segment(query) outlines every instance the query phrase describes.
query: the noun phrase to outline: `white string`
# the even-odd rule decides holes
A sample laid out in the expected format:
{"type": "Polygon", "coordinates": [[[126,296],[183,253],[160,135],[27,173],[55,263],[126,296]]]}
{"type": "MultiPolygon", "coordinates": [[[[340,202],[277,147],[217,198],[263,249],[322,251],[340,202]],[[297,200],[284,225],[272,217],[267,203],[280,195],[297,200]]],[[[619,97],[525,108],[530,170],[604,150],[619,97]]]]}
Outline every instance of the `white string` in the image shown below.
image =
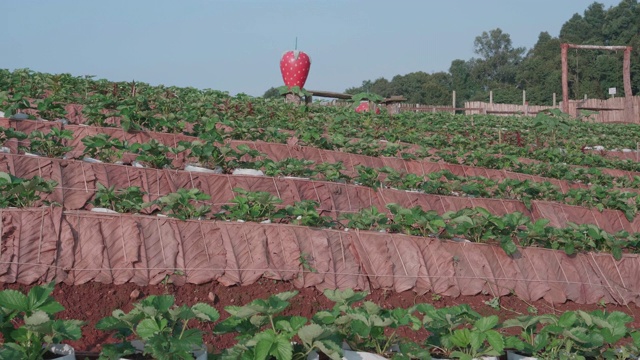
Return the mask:
{"type": "MultiPolygon", "coordinates": [[[[68,268],[60,266],[46,264],[27,262],[22,262],[0,261],[1,265],[22,265],[44,267],[52,269],[57,269],[69,272],[108,271],[116,270],[120,271],[129,270],[164,270],[173,272],[178,271],[221,271],[225,272],[238,271],[242,271],[246,272],[255,271],[265,272],[270,271],[276,271],[292,273],[301,273],[331,275],[358,276],[366,276],[370,274],[365,273],[337,272],[313,270],[298,270],[274,268],[226,268],[204,267],[188,267],[184,268],[170,267],[122,267],[100,268],[68,268]]],[[[572,281],[531,279],[521,278],[492,277],[491,280],[504,281],[517,281],[529,283],[555,283],[573,285],[581,285],[591,287],[598,287],[610,289],[619,288],[629,291],[631,290],[616,284],[610,285],[572,281]]],[[[459,276],[437,275],[410,275],[388,274],[376,274],[371,276],[380,277],[407,278],[412,279],[430,279],[453,278],[471,280],[481,280],[485,281],[489,278],[480,276],[459,276]]]]}

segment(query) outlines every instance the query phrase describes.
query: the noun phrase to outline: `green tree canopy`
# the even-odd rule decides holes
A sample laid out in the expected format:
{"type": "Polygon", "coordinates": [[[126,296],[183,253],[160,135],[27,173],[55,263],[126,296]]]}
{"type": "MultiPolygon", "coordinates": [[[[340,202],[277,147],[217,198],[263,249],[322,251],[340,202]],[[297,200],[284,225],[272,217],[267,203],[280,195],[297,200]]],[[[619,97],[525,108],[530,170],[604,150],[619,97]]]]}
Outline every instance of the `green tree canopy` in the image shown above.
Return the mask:
{"type": "MultiPolygon", "coordinates": [[[[582,14],[575,14],[564,23],[557,37],[545,31],[541,32],[535,45],[529,50],[522,47],[514,47],[510,35],[499,28],[484,32],[474,39],[474,51],[477,56],[468,60],[458,59],[452,61],[448,71],[431,74],[419,71],[403,75],[396,75],[390,80],[383,78],[364,81],[361,86],[347,89],[347,93],[372,92],[387,97],[393,95],[403,95],[412,103],[435,105],[447,105],[451,103],[451,91],[455,90],[458,104],[471,100],[489,100],[489,90],[494,91],[494,102],[517,103],[521,102],[522,90],[526,90],[529,104],[551,105],[553,93],[561,94],[560,44],[564,42],[578,44],[601,45],[624,45],[633,47],[631,62],[632,92],[637,95],[640,91],[640,5],[637,0],[621,0],[619,4],[608,9],[602,4],[594,1],[582,14]]],[[[592,98],[607,98],[609,87],[617,87],[619,95],[623,95],[622,52],[587,50],[573,50],[568,53],[570,98],[580,98],[585,95],[592,98]]]]}

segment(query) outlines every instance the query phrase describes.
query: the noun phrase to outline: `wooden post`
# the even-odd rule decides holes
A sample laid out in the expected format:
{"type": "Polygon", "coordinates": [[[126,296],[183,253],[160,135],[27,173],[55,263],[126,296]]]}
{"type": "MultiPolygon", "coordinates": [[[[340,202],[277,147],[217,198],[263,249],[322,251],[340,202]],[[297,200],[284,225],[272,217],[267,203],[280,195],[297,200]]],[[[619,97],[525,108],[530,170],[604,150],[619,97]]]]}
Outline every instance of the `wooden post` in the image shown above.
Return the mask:
{"type": "Polygon", "coordinates": [[[490,91],[489,94],[489,104],[493,104],[493,91],[490,91]]]}
{"type": "Polygon", "coordinates": [[[630,75],[630,60],[632,47],[627,47],[624,52],[623,65],[623,83],[624,85],[625,97],[632,97],[632,91],[630,75]]]}
{"type": "Polygon", "coordinates": [[[630,67],[631,47],[627,47],[624,52],[623,63],[623,83],[624,87],[625,95],[624,105],[625,109],[624,111],[625,121],[633,122],[637,122],[636,115],[634,112],[631,83],[630,74],[630,67]]]}
{"type": "Polygon", "coordinates": [[[523,106],[526,105],[526,90],[523,90],[522,93],[522,100],[523,106]]]}
{"type": "Polygon", "coordinates": [[[554,91],[553,96],[553,108],[556,108],[557,104],[556,103],[556,94],[554,91]]]}
{"type": "Polygon", "coordinates": [[[453,109],[452,113],[455,114],[456,112],[456,90],[452,91],[452,105],[453,109]]]}
{"type": "Polygon", "coordinates": [[[562,110],[565,114],[569,112],[569,106],[568,83],[568,64],[567,60],[568,46],[570,44],[562,43],[561,46],[561,55],[562,77],[562,93],[563,91],[562,100],[562,110]]]}

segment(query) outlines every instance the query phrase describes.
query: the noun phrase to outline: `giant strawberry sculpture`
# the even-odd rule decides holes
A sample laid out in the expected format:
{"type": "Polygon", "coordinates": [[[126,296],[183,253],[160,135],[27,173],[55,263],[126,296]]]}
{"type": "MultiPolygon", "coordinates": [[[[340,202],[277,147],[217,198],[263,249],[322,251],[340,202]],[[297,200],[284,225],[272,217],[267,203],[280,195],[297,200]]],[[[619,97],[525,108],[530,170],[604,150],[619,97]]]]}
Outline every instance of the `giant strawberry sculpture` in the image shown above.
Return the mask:
{"type": "MultiPolygon", "coordinates": [[[[355,112],[359,113],[368,112],[370,111],[370,105],[368,101],[363,101],[355,108],[355,112]]],[[[375,110],[376,114],[380,114],[380,108],[376,107],[375,110]]]]}
{"type": "Polygon", "coordinates": [[[311,63],[311,60],[307,54],[298,50],[284,52],[280,62],[280,69],[285,85],[290,88],[297,86],[302,89],[306,81],[309,71],[311,63]]]}

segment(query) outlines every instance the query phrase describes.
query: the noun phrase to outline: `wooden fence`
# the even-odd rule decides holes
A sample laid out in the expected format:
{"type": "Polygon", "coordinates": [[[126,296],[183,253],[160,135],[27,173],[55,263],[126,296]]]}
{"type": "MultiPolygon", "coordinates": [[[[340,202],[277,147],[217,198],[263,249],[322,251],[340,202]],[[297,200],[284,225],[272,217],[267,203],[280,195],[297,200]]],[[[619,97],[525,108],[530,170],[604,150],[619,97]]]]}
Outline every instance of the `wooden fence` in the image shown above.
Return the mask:
{"type": "MultiPolygon", "coordinates": [[[[595,99],[573,100],[569,101],[568,113],[573,117],[578,117],[581,110],[597,112],[586,119],[595,122],[608,123],[625,122],[640,123],[640,96],[635,96],[630,99],[631,103],[629,110],[625,110],[626,100],[624,97],[606,99],[606,100],[595,99]]],[[[465,115],[482,114],[486,114],[501,115],[505,116],[514,115],[535,116],[539,112],[546,109],[553,108],[552,106],[543,106],[512,104],[500,104],[481,102],[465,102],[465,115]]],[[[560,102],[557,108],[562,108],[562,102],[560,102]]]]}
{"type": "MultiPolygon", "coordinates": [[[[416,104],[399,103],[389,104],[388,109],[390,113],[411,112],[440,112],[455,113],[459,111],[467,115],[486,114],[505,116],[521,115],[526,116],[535,116],[541,111],[552,108],[562,108],[562,101],[556,106],[545,106],[522,104],[501,104],[489,102],[473,101],[464,103],[464,107],[459,108],[451,106],[416,104]]],[[[574,117],[578,117],[580,109],[597,112],[586,119],[593,122],[610,123],[622,122],[635,123],[640,123],[640,96],[633,96],[628,100],[624,97],[612,98],[604,100],[597,99],[569,100],[568,113],[574,117]]],[[[350,106],[354,103],[342,100],[334,100],[326,105],[339,106],[350,106]]]]}
{"type": "Polygon", "coordinates": [[[627,122],[640,123],[640,96],[634,96],[629,99],[630,102],[628,110],[625,110],[626,101],[625,97],[612,98],[604,100],[597,99],[573,100],[569,100],[568,113],[572,116],[577,117],[580,110],[594,111],[598,113],[590,116],[588,120],[595,122],[611,123],[622,122],[627,122]]]}
{"type": "Polygon", "coordinates": [[[465,115],[484,114],[489,114],[507,116],[514,115],[535,116],[539,112],[553,107],[551,106],[546,106],[514,104],[504,104],[490,103],[478,101],[471,102],[465,102],[465,115]]]}

